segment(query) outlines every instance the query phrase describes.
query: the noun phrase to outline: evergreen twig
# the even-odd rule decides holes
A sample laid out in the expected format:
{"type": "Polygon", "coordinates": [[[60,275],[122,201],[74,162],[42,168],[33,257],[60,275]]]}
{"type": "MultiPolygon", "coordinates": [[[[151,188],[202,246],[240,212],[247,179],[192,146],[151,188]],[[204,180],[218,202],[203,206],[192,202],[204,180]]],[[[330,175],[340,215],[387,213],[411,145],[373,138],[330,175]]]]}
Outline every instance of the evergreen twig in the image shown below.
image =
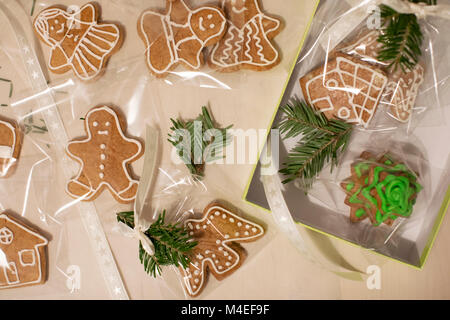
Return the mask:
{"type": "MultiPolygon", "coordinates": [[[[404,73],[414,68],[422,54],[421,48],[423,41],[423,35],[417,18],[415,14],[402,14],[388,6],[384,5],[380,5],[382,24],[381,33],[377,41],[383,45],[378,55],[378,60],[389,63],[388,68],[395,72],[399,66],[404,73]]],[[[427,5],[436,5],[437,0],[407,0],[414,3],[424,3],[427,5]]]]}
{"type": "Polygon", "coordinates": [[[353,126],[341,120],[328,120],[324,114],[315,110],[315,109],[304,102],[295,101],[294,103],[282,107],[281,110],[285,117],[279,126],[283,139],[285,139],[301,136],[300,140],[297,144],[290,152],[286,161],[283,165],[286,166],[279,172],[288,177],[282,182],[285,184],[300,179],[302,186],[306,191],[310,189],[316,177],[323,169],[327,163],[331,162],[331,171],[337,165],[339,155],[345,151],[352,133],[353,126]]]}
{"type": "Polygon", "coordinates": [[[206,107],[202,107],[202,112],[194,121],[187,121],[171,119],[172,125],[168,140],[176,149],[179,156],[185,164],[195,179],[201,180],[204,176],[205,164],[224,158],[223,151],[232,141],[230,136],[226,131],[232,127],[232,125],[225,128],[218,128],[206,107]],[[213,132],[220,133],[221,139],[216,139],[213,132]]]}
{"type": "MultiPolygon", "coordinates": [[[[154,277],[161,274],[161,266],[173,265],[179,267],[187,268],[190,262],[189,255],[192,250],[197,244],[188,234],[187,230],[178,223],[174,224],[165,224],[165,211],[163,211],[145,233],[153,243],[155,250],[154,256],[149,255],[144,249],[141,243],[139,245],[139,258],[144,267],[145,271],[149,274],[154,277]]],[[[123,212],[117,214],[117,220],[125,224],[131,228],[134,228],[134,212],[123,212]]]]}

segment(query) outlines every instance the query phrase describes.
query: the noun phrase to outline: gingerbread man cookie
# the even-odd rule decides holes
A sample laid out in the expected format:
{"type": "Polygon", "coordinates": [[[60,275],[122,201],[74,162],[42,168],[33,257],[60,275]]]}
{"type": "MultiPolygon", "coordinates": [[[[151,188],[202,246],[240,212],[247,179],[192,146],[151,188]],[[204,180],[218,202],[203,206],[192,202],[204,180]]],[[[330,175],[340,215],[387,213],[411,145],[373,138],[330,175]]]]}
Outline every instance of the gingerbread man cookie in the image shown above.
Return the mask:
{"type": "Polygon", "coordinates": [[[151,72],[158,77],[164,77],[179,64],[183,64],[189,68],[197,71],[204,63],[203,49],[207,46],[216,44],[224,35],[226,28],[226,19],[223,11],[219,8],[212,6],[204,6],[193,10],[188,7],[184,0],[166,0],[166,11],[164,14],[149,10],[143,12],[138,22],[138,33],[145,43],[147,64],[151,72]]]}
{"type": "Polygon", "coordinates": [[[209,271],[213,274],[216,279],[222,280],[238,269],[242,264],[246,256],[246,252],[238,243],[255,241],[264,235],[264,229],[259,225],[244,219],[217,203],[212,203],[205,208],[202,219],[189,219],[184,223],[190,235],[198,244],[193,250],[190,264],[186,269],[180,268],[183,278],[184,286],[187,294],[193,297],[198,296],[202,291],[206,284],[209,271]]]}
{"type": "Polygon", "coordinates": [[[22,138],[21,133],[17,124],[13,121],[5,119],[0,119],[0,178],[4,178],[9,177],[12,173],[17,163],[20,154],[22,142],[22,138]]]}
{"type": "Polygon", "coordinates": [[[223,72],[231,72],[243,69],[248,69],[256,71],[261,71],[270,69],[277,65],[280,61],[280,54],[271,41],[281,30],[281,24],[280,20],[269,16],[262,12],[259,5],[258,0],[222,0],[222,6],[228,17],[228,24],[227,33],[213,49],[209,58],[209,66],[223,72]]]}
{"type": "Polygon", "coordinates": [[[143,155],[143,147],[141,143],[134,139],[127,138],[124,134],[125,123],[120,120],[116,112],[106,105],[92,109],[85,118],[85,126],[88,136],[86,139],[70,142],[67,148],[67,152],[69,156],[81,164],[81,168],[77,176],[68,183],[67,187],[67,191],[72,197],[86,201],[93,201],[102,192],[104,188],[108,189],[118,202],[123,203],[129,203],[135,200],[138,185],[137,181],[131,178],[129,171],[129,165],[143,155]]]}
{"type": "Polygon", "coordinates": [[[48,240],[31,228],[25,225],[8,214],[2,213],[0,217],[0,289],[4,289],[41,284],[47,280],[47,250],[48,240]]]}
{"type": "Polygon", "coordinates": [[[120,49],[123,39],[123,35],[118,26],[114,24],[99,23],[99,12],[97,8],[94,4],[90,3],[85,5],[80,9],[74,12],[70,10],[64,10],[58,7],[50,7],[42,11],[36,18],[34,22],[34,27],[35,31],[43,42],[51,47],[50,59],[48,65],[50,70],[55,73],[60,74],[65,73],[71,69],[75,72],[76,76],[83,80],[91,80],[96,78],[101,75],[110,56],[120,49]]]}

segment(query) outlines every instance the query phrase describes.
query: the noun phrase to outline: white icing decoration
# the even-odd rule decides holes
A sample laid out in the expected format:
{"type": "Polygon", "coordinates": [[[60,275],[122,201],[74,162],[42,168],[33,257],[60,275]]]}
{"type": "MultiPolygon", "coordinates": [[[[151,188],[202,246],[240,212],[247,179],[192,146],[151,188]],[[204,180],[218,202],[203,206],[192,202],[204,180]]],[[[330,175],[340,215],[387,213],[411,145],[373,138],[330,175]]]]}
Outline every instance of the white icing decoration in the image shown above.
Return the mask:
{"type": "Polygon", "coordinates": [[[39,239],[39,243],[35,244],[33,248],[36,254],[35,257],[37,258],[35,261],[36,268],[38,268],[38,277],[36,280],[28,282],[20,282],[20,276],[17,272],[16,266],[14,262],[9,262],[8,266],[12,272],[11,273],[16,275],[17,279],[11,282],[8,276],[7,269],[0,265],[0,269],[3,269],[4,275],[7,282],[6,284],[0,283],[0,289],[7,288],[11,288],[31,284],[36,284],[42,281],[43,272],[41,268],[41,257],[39,253],[39,247],[48,245],[48,240],[43,237],[37,233],[33,231],[11,219],[5,214],[0,214],[0,219],[5,219],[5,220],[39,239]]]}
{"type": "Polygon", "coordinates": [[[351,123],[356,123],[367,127],[373,116],[387,82],[387,77],[383,74],[365,65],[359,64],[343,57],[336,57],[337,65],[335,69],[329,70],[325,70],[328,72],[324,75],[323,73],[307,81],[306,85],[307,99],[310,104],[313,105],[325,100],[329,104],[329,108],[319,109],[322,113],[336,110],[337,106],[333,105],[330,96],[322,97],[313,100],[311,97],[311,91],[310,87],[313,82],[318,81],[323,81],[323,78],[331,74],[338,74],[341,83],[344,84],[344,75],[352,77],[354,82],[354,86],[348,90],[342,90],[347,94],[350,105],[347,107],[351,109],[356,118],[350,118],[350,115],[344,119],[351,123]],[[370,82],[356,76],[360,70],[364,70],[370,72],[372,75],[370,82]],[[357,80],[364,83],[368,88],[366,93],[356,89],[356,82],[357,80]],[[365,100],[362,106],[353,102],[356,95],[361,94],[365,96],[365,100]],[[340,68],[341,64],[349,64],[353,67],[354,73],[350,73],[340,68]],[[374,85],[374,80],[379,77],[383,82],[382,86],[380,87],[374,85]],[[376,106],[371,109],[364,107],[369,99],[376,106]],[[375,97],[369,96],[374,90],[378,90],[379,94],[375,97]],[[363,116],[366,112],[370,115],[366,122],[364,121],[363,116]]]}
{"type": "MultiPolygon", "coordinates": [[[[43,11],[36,19],[34,25],[35,29],[47,45],[51,46],[51,53],[48,65],[52,71],[57,71],[70,66],[75,73],[81,80],[90,80],[98,76],[104,67],[107,58],[118,45],[120,38],[120,29],[114,24],[98,24],[95,20],[95,16],[96,8],[91,4],[85,4],[78,12],[70,13],[58,8],[51,8],[43,11]],[[59,15],[65,16],[68,26],[66,34],[62,39],[58,41],[49,36],[48,28],[48,20],[59,15]],[[67,56],[67,53],[63,49],[63,43],[70,33],[80,25],[88,27],[86,33],[81,36],[77,35],[74,39],[77,43],[71,56],[67,56]],[[66,60],[65,64],[55,67],[51,65],[52,54],[57,50],[63,53],[66,60]],[[93,13],[92,22],[80,21],[81,12],[88,8],[93,13]],[[88,36],[99,40],[107,49],[99,46],[87,38],[88,36]],[[93,65],[86,55],[100,63],[97,67],[93,65]],[[80,73],[73,64],[74,60],[80,65],[82,72],[80,73]],[[112,28],[115,32],[107,32],[101,28],[112,28]],[[90,74],[86,69],[83,62],[92,69],[90,74]],[[94,48],[100,55],[96,54],[90,47],[94,48]],[[112,37],[113,40],[106,39],[105,36],[112,37]],[[102,38],[98,34],[104,35],[102,38]]],[[[57,33],[64,33],[64,23],[61,23],[62,26],[57,33]]],[[[53,30],[53,26],[49,28],[53,30]]]]}
{"type": "MultiPolygon", "coordinates": [[[[191,19],[193,15],[204,8],[201,7],[195,10],[191,10],[184,2],[183,0],[180,0],[188,12],[187,20],[186,24],[182,25],[178,24],[170,19],[173,6],[172,2],[169,3],[169,7],[166,14],[158,13],[154,11],[147,11],[142,14],[139,23],[139,27],[145,38],[147,60],[147,64],[154,73],[159,74],[163,74],[169,71],[173,65],[182,62],[186,64],[194,70],[198,70],[201,66],[201,58],[202,50],[199,50],[196,57],[196,63],[192,64],[183,58],[179,57],[179,49],[182,44],[187,41],[194,40],[198,41],[203,49],[208,42],[224,32],[226,25],[226,18],[221,11],[213,7],[207,6],[208,9],[216,12],[223,20],[220,30],[204,41],[200,40],[191,28],[191,19]],[[160,18],[164,28],[164,37],[166,41],[167,48],[170,48],[170,63],[162,70],[157,69],[152,65],[151,58],[152,43],[145,32],[144,26],[145,18],[148,15],[158,16],[160,18]],[[173,27],[182,28],[189,28],[192,35],[191,37],[184,38],[177,42],[175,42],[173,35],[173,27]]],[[[203,17],[200,17],[199,22],[199,26],[200,30],[204,31],[206,30],[203,25],[203,17]]]]}
{"type": "MultiPolygon", "coordinates": [[[[77,143],[84,143],[92,141],[92,135],[90,130],[87,130],[88,135],[87,139],[78,141],[70,142],[66,148],[66,152],[74,159],[81,164],[80,170],[77,176],[73,179],[71,181],[79,184],[91,190],[83,199],[90,200],[100,189],[105,184],[113,194],[123,201],[127,201],[135,199],[136,194],[130,199],[125,198],[120,195],[125,193],[132,187],[134,183],[138,183],[137,181],[132,179],[128,171],[127,167],[127,163],[133,161],[141,153],[142,149],[142,145],[137,141],[126,137],[121,129],[120,123],[117,114],[107,106],[102,107],[93,109],[87,114],[85,121],[89,124],[89,119],[92,114],[98,112],[102,111],[107,112],[115,118],[116,126],[120,134],[121,138],[128,142],[132,143],[136,145],[138,149],[134,155],[127,159],[123,160],[122,165],[125,174],[129,181],[128,187],[123,190],[116,192],[112,187],[110,183],[106,181],[102,181],[95,190],[89,185],[80,184],[78,180],[81,174],[84,170],[84,163],[82,159],[72,154],[69,150],[69,145],[77,143]]],[[[106,155],[101,153],[101,159],[104,160],[106,159],[106,155]]],[[[68,194],[71,194],[68,189],[68,185],[66,185],[66,190],[68,194]]],[[[78,196],[72,195],[73,197],[78,198],[78,196]]]]}
{"type": "Polygon", "coordinates": [[[16,128],[10,123],[6,121],[0,120],[0,126],[4,126],[9,130],[11,134],[13,139],[12,144],[11,146],[0,146],[0,158],[7,159],[11,160],[10,161],[9,163],[5,163],[4,166],[0,172],[0,177],[2,177],[6,175],[10,167],[14,162],[14,155],[17,141],[16,132],[16,128]]]}
{"type": "Polygon", "coordinates": [[[14,235],[12,231],[8,228],[6,227],[2,227],[4,228],[0,229],[0,244],[7,245],[8,245],[12,243],[14,239],[14,235]]]}
{"type": "MultiPolygon", "coordinates": [[[[216,58],[217,51],[221,45],[221,43],[217,44],[212,50],[211,55],[211,61],[216,65],[223,68],[227,68],[237,66],[242,64],[246,64],[263,67],[272,65],[279,59],[279,53],[266,35],[281,27],[281,22],[264,14],[261,10],[257,1],[255,1],[256,10],[260,13],[253,17],[240,28],[236,26],[228,19],[228,25],[226,37],[237,33],[238,41],[231,43],[236,38],[230,37],[222,43],[227,47],[223,51],[222,56],[219,55],[220,59],[216,58]],[[263,37],[266,42],[275,53],[273,59],[269,60],[264,56],[262,52],[264,49],[262,45],[259,36],[263,37]],[[256,52],[262,62],[255,62],[252,57],[247,53],[251,50],[249,44],[251,40],[256,40],[255,45],[258,49],[256,52]],[[272,29],[264,30],[263,23],[263,19],[269,20],[275,23],[275,25],[272,29]],[[244,53],[245,59],[239,60],[237,53],[241,51],[245,47],[244,53]],[[234,44],[237,48],[233,52],[233,58],[231,63],[226,61],[231,58],[230,53],[234,44]],[[244,35],[248,36],[248,40],[244,43],[244,35]],[[252,26],[258,31],[254,32],[253,33],[252,26]]],[[[238,10],[233,4],[232,10],[238,14],[242,13],[247,9],[245,6],[238,10]]],[[[222,8],[225,8],[225,0],[222,0],[222,8]]]]}
{"type": "MultiPolygon", "coordinates": [[[[240,264],[240,259],[239,254],[228,245],[234,241],[255,239],[264,234],[264,229],[260,226],[249,221],[219,206],[210,207],[202,219],[191,219],[186,221],[184,225],[189,225],[189,223],[200,224],[205,223],[205,220],[208,220],[212,218],[216,212],[225,211],[228,217],[232,217],[236,222],[242,226],[242,222],[260,232],[258,232],[252,235],[242,236],[237,232],[234,237],[230,237],[222,241],[218,240],[215,243],[222,246],[217,249],[222,251],[224,256],[227,258],[229,265],[226,264],[226,268],[218,264],[222,262],[219,261],[214,253],[202,259],[200,268],[198,262],[192,263],[191,261],[191,266],[194,265],[201,271],[199,277],[200,281],[198,286],[196,287],[191,284],[188,277],[184,276],[184,282],[186,290],[192,295],[196,295],[204,285],[205,277],[204,273],[206,264],[215,270],[213,271],[218,274],[223,274],[228,272],[240,264]]],[[[211,221],[211,225],[216,232],[224,238],[226,236],[221,234],[219,229],[211,221]]],[[[205,250],[206,255],[210,253],[210,250],[205,250]]]]}
{"type": "Polygon", "coordinates": [[[34,250],[30,249],[25,249],[20,251],[19,252],[19,259],[22,266],[34,266],[36,262],[36,255],[34,250]],[[31,262],[25,262],[24,259],[24,255],[27,254],[31,254],[32,260],[31,262]]]}

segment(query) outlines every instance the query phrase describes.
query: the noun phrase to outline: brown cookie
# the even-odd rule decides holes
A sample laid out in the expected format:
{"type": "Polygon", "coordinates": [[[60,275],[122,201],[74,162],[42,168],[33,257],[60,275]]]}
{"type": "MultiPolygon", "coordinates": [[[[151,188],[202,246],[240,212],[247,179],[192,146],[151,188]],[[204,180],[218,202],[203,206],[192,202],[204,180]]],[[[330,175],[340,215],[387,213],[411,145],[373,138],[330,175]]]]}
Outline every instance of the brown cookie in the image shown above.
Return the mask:
{"type": "Polygon", "coordinates": [[[419,90],[420,87],[424,81],[424,68],[418,63],[412,70],[405,73],[400,69],[389,76],[389,82],[387,85],[385,93],[383,97],[382,102],[388,105],[389,109],[389,113],[394,119],[405,123],[410,120],[419,90]]]}
{"type": "Polygon", "coordinates": [[[0,218],[0,289],[4,289],[42,284],[47,280],[47,249],[48,241],[41,235],[31,228],[27,226],[5,213],[1,213],[0,218]]]}
{"type": "Polygon", "coordinates": [[[329,61],[323,66],[319,67],[300,79],[300,84],[306,101],[325,114],[328,119],[336,118],[367,127],[377,108],[384,89],[388,80],[384,72],[380,69],[370,64],[348,55],[338,54],[335,58],[329,61]]]}
{"type": "Polygon", "coordinates": [[[264,235],[264,230],[262,226],[244,219],[217,203],[212,203],[205,208],[202,219],[189,219],[184,223],[189,233],[198,244],[194,249],[191,257],[191,261],[187,269],[180,268],[183,278],[184,287],[188,295],[194,297],[199,295],[206,285],[209,271],[213,274],[216,279],[222,280],[234,272],[242,265],[243,261],[246,257],[246,251],[237,243],[242,243],[254,241],[258,239],[264,235]]]}
{"type": "Polygon", "coordinates": [[[138,182],[132,178],[129,172],[129,165],[141,157],[143,153],[143,146],[138,140],[129,138],[124,135],[125,121],[119,118],[119,116],[114,110],[107,106],[102,106],[93,109],[85,116],[85,127],[88,137],[84,139],[70,142],[67,148],[68,155],[80,164],[81,168],[77,176],[68,183],[67,188],[68,194],[75,198],[85,201],[93,201],[102,192],[104,188],[107,188],[118,202],[123,203],[129,203],[134,201],[137,192],[138,182]]]}
{"type": "Polygon", "coordinates": [[[143,12],[138,21],[138,32],[145,44],[146,48],[146,61],[151,73],[158,77],[164,77],[181,63],[191,70],[198,70],[204,63],[203,49],[218,42],[224,36],[226,29],[226,19],[224,13],[220,8],[212,6],[203,6],[193,10],[186,5],[185,0],[166,0],[166,9],[165,13],[161,13],[151,10],[147,10],[143,12]]]}
{"type": "Polygon", "coordinates": [[[34,30],[41,40],[47,45],[51,47],[50,58],[48,66],[51,71],[57,74],[67,73],[71,68],[77,77],[82,80],[92,80],[100,76],[103,72],[110,56],[119,50],[123,41],[123,34],[117,24],[99,23],[99,10],[94,3],[89,3],[77,10],[69,9],[65,10],[58,6],[50,7],[40,12],[34,21],[34,30]]]}
{"type": "Polygon", "coordinates": [[[222,72],[231,72],[243,69],[248,69],[256,71],[262,71],[270,69],[279,64],[280,60],[280,55],[277,49],[271,41],[277,35],[281,32],[282,25],[281,21],[264,13],[260,8],[258,0],[223,0],[222,6],[227,16],[228,27],[226,34],[212,50],[208,61],[210,66],[215,69],[222,72]]]}
{"type": "Polygon", "coordinates": [[[7,178],[13,173],[16,166],[19,158],[22,145],[22,134],[19,128],[17,123],[15,121],[3,118],[0,118],[0,178],[7,178]]]}

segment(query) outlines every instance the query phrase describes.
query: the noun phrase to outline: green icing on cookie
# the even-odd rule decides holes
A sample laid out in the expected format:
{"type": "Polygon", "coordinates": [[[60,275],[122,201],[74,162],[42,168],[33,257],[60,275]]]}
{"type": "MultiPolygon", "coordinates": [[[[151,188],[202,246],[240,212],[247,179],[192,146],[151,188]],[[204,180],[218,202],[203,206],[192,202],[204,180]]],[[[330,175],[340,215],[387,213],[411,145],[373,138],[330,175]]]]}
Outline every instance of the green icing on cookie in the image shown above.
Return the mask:
{"type": "Polygon", "coordinates": [[[360,218],[366,215],[366,211],[363,209],[361,208],[357,210],[355,214],[356,216],[356,217],[360,218]]]}
{"type": "Polygon", "coordinates": [[[354,187],[356,185],[352,182],[348,183],[346,187],[347,191],[351,191],[354,187]]]}

